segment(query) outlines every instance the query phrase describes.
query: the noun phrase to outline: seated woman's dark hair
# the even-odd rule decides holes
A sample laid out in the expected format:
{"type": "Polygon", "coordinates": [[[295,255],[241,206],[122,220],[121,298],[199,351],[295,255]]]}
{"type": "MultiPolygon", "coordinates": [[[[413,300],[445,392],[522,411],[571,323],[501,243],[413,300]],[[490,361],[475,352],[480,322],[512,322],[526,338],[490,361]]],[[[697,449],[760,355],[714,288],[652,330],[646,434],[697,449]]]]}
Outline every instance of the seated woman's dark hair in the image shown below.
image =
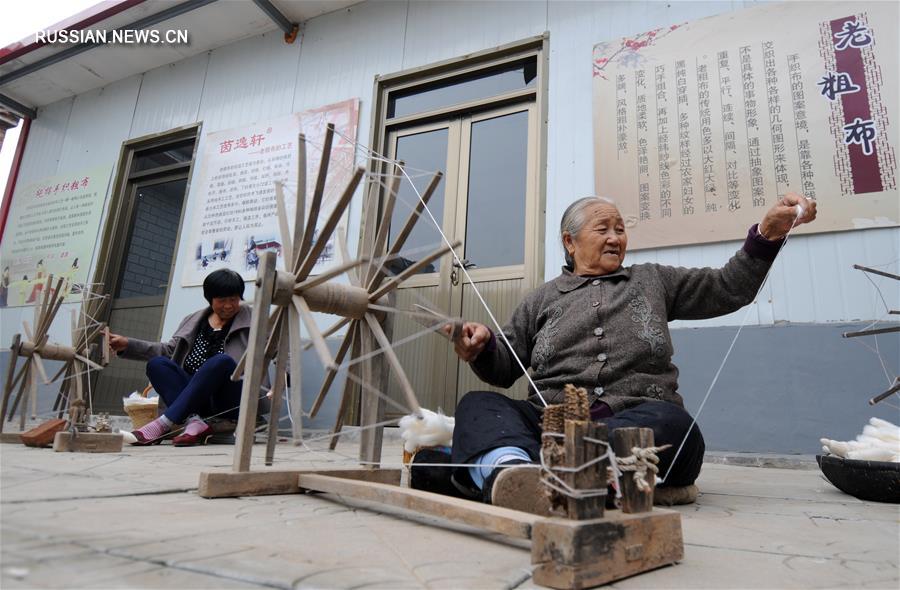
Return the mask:
{"type": "Polygon", "coordinates": [[[228,297],[238,295],[242,300],[245,286],[243,278],[235,271],[228,269],[219,269],[209,274],[205,279],[203,283],[203,296],[210,304],[213,298],[220,297],[228,297]]]}

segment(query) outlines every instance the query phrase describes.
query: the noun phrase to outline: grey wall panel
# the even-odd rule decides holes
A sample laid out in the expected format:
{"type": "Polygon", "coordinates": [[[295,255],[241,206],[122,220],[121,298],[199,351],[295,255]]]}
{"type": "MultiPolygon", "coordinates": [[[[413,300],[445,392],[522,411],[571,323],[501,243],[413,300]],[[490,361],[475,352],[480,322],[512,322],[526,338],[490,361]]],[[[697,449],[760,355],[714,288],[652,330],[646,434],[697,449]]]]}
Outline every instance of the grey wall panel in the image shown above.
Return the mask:
{"type": "MultiPolygon", "coordinates": [[[[297,112],[353,98],[360,98],[360,106],[357,139],[364,146],[368,145],[371,126],[372,96],[375,76],[402,70],[402,62],[407,2],[388,0],[363,3],[310,20],[305,25],[300,55],[299,72],[292,110],[297,112]]],[[[362,201],[360,188],[349,207],[348,243],[351,255],[356,253],[360,228],[362,201]]],[[[357,162],[365,166],[365,153],[362,148],[357,155],[357,162]]]]}
{"type": "Polygon", "coordinates": [[[543,33],[547,28],[547,2],[460,1],[448,2],[423,2],[411,1],[409,5],[406,27],[403,65],[404,69],[423,65],[475,52],[543,33]]]}
{"type": "Polygon", "coordinates": [[[127,140],[140,84],[140,76],[134,76],[77,96],[73,105],[65,140],[60,158],[59,172],[75,171],[95,166],[115,164],[123,141],[127,140]]]}
{"type": "MultiPolygon", "coordinates": [[[[790,453],[814,453],[820,450],[819,437],[850,441],[859,433],[872,415],[897,423],[900,419],[900,399],[896,395],[874,407],[867,404],[868,399],[888,388],[888,382],[877,355],[852,339],[843,339],[840,333],[860,328],[861,324],[837,324],[825,326],[788,326],[750,327],[743,330],[698,420],[709,450],[790,453]]],[[[679,388],[688,410],[695,416],[734,335],[734,327],[674,330],[672,334],[675,351],[674,363],[680,367],[679,388]]],[[[896,370],[900,359],[900,336],[893,334],[878,338],[880,351],[889,368],[896,370]]]]}
{"type": "Polygon", "coordinates": [[[27,141],[17,181],[17,187],[22,188],[45,177],[56,174],[58,170],[59,160],[65,138],[74,99],[66,99],[38,110],[38,118],[32,122],[27,141]]]}
{"type": "Polygon", "coordinates": [[[204,134],[215,131],[266,120],[290,113],[300,50],[300,44],[288,44],[284,42],[282,33],[271,32],[214,50],[211,54],[202,95],[199,119],[204,122],[204,134]]]}
{"type": "MultiPolygon", "coordinates": [[[[280,32],[271,32],[212,51],[210,56],[201,98],[198,119],[203,122],[202,134],[197,147],[197,162],[201,162],[206,148],[206,134],[220,130],[273,119],[290,114],[299,54],[299,44],[286,45],[280,32]]],[[[184,245],[183,241],[190,231],[197,202],[191,193],[186,205],[182,230],[182,240],[176,258],[172,284],[166,310],[162,333],[166,338],[174,331],[184,316],[206,305],[201,287],[181,287],[183,267],[190,260],[192,253],[184,245]]],[[[199,166],[195,166],[190,185],[196,188],[201,171],[199,166]]],[[[248,289],[248,298],[252,298],[252,289],[248,289]]]]}
{"type": "Polygon", "coordinates": [[[158,68],[144,73],[129,135],[131,139],[149,134],[161,132],[196,122],[207,69],[210,59],[209,52],[185,60],[158,68]]]}

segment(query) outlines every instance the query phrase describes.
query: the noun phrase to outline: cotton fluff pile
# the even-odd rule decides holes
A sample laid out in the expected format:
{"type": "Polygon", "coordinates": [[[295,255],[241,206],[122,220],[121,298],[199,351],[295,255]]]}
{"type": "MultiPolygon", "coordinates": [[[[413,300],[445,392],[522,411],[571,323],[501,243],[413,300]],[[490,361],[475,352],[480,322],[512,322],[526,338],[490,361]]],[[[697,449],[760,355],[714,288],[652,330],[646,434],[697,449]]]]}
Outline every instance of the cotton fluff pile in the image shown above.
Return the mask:
{"type": "Polygon", "coordinates": [[[857,460],[900,462],[900,428],[890,422],[873,417],[864,428],[862,433],[854,440],[845,442],[837,441],[824,438],[820,439],[824,451],[843,458],[857,460]]]}
{"type": "Polygon", "coordinates": [[[414,414],[405,416],[399,421],[401,436],[404,441],[404,450],[408,453],[415,453],[419,447],[448,446],[452,445],[452,436],[455,422],[454,418],[446,416],[440,411],[436,412],[421,408],[421,419],[414,414]]]}

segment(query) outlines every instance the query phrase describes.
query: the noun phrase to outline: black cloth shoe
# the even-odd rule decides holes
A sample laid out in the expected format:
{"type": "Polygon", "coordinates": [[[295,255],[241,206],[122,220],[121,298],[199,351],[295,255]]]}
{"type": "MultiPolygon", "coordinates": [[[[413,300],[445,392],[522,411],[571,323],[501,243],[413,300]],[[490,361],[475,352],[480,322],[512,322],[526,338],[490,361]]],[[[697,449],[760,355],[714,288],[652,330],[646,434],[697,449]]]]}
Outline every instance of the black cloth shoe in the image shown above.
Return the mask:
{"type": "Polygon", "coordinates": [[[453,468],[440,466],[435,464],[451,464],[451,456],[450,452],[437,449],[421,449],[414,455],[410,469],[410,488],[461,498],[465,497],[452,482],[453,468]]]}

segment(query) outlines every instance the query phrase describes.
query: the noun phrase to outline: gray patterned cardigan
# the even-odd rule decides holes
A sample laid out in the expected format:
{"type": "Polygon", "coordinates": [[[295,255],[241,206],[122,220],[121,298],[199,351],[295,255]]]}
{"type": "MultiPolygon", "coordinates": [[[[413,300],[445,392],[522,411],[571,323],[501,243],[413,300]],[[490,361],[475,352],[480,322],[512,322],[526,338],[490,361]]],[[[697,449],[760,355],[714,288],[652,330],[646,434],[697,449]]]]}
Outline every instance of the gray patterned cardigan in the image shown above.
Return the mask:
{"type": "MultiPolygon", "coordinates": [[[[592,403],[599,399],[616,412],[651,399],[668,401],[683,406],[677,383],[678,370],[672,362],[673,349],[667,322],[678,319],[703,319],[731,313],[752,301],[782,243],[763,239],[753,225],[743,246],[721,269],[691,269],[647,263],[624,267],[613,273],[597,277],[577,276],[564,267],[562,274],[528,294],[514,312],[504,331],[515,353],[532,372],[532,378],[548,403],[561,403],[563,386],[569,383],[588,389],[592,403]]],[[[493,337],[487,347],[470,365],[480,379],[495,386],[510,387],[523,373],[504,343],[493,337]]],[[[530,401],[540,403],[533,393],[530,401]]]]}

